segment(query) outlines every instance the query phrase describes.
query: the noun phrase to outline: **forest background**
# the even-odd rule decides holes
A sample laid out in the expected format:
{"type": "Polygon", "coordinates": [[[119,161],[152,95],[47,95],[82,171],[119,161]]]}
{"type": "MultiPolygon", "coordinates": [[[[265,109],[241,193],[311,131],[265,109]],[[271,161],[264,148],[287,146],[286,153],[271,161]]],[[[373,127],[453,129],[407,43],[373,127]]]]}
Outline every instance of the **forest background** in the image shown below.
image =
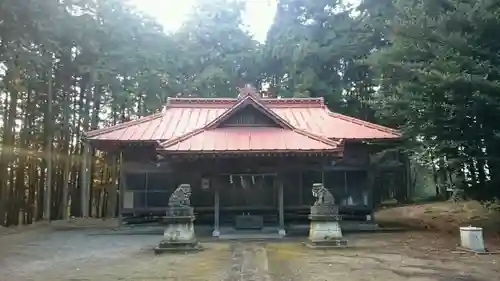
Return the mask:
{"type": "MultiPolygon", "coordinates": [[[[182,95],[208,97],[235,97],[239,86],[249,83],[266,89],[271,95],[285,97],[323,97],[330,110],[402,130],[403,140],[400,146],[411,158],[417,196],[444,196],[448,187],[460,189],[470,198],[486,201],[500,197],[500,89],[500,36],[495,35],[500,28],[500,1],[489,0],[363,0],[355,5],[337,0],[277,0],[276,13],[265,42],[257,42],[243,27],[242,14],[245,8],[245,1],[217,0],[199,0],[182,26],[176,32],[166,33],[158,22],[121,0],[0,0],[0,225],[28,224],[41,219],[61,219],[81,215],[79,180],[82,162],[80,141],[83,132],[147,115],[158,110],[168,97],[182,95]]],[[[112,200],[108,187],[116,181],[117,164],[104,153],[95,150],[92,162],[92,216],[116,216],[116,200],[112,200]]]]}

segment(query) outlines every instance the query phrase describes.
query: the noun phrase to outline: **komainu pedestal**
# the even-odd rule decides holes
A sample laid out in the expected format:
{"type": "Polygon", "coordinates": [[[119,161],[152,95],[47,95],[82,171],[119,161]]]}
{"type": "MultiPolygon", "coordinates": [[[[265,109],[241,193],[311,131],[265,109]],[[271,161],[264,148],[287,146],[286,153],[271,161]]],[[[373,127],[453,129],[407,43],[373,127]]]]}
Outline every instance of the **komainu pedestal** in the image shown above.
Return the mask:
{"type": "Polygon", "coordinates": [[[338,206],[334,205],[334,199],[331,193],[321,184],[313,184],[313,194],[317,199],[313,206],[311,206],[309,215],[310,223],[310,228],[308,240],[306,245],[312,248],[343,247],[347,245],[347,240],[343,239],[342,231],[340,225],[341,216],[339,215],[338,206]]]}
{"type": "Polygon", "coordinates": [[[189,185],[181,185],[171,196],[169,202],[169,208],[165,217],[161,218],[163,223],[167,224],[167,228],[164,232],[164,238],[155,249],[155,253],[172,252],[179,252],[196,251],[201,250],[201,246],[197,240],[196,237],[193,223],[195,219],[192,207],[190,205],[189,198],[191,194],[189,185]]]}

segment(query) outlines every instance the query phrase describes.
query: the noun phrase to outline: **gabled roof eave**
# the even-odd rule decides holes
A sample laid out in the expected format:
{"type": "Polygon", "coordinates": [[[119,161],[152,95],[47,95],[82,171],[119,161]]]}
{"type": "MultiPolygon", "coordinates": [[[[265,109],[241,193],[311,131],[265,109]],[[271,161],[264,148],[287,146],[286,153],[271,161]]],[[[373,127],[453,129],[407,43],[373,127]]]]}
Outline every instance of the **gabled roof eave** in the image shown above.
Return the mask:
{"type": "Polygon", "coordinates": [[[82,138],[90,140],[94,139],[94,138],[104,134],[116,131],[121,129],[125,129],[135,125],[137,125],[157,119],[163,117],[163,112],[159,112],[144,117],[114,125],[109,127],[83,132],[83,134],[82,138]]]}
{"type": "Polygon", "coordinates": [[[275,113],[262,103],[253,96],[251,95],[246,95],[242,99],[219,116],[211,122],[206,125],[204,129],[213,129],[217,127],[235,113],[241,108],[248,105],[252,105],[272,119],[281,127],[292,130],[295,128],[290,123],[275,113]]]}

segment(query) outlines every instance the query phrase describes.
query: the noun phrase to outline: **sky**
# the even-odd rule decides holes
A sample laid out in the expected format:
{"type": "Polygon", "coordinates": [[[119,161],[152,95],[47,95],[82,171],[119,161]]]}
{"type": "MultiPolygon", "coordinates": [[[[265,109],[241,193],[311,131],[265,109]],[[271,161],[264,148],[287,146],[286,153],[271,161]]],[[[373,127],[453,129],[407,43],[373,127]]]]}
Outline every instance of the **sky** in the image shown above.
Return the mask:
{"type": "MultiPolygon", "coordinates": [[[[167,32],[172,32],[177,30],[182,24],[190,10],[196,2],[196,0],[128,0],[140,10],[153,17],[162,24],[167,32]]],[[[276,0],[247,0],[246,11],[244,15],[244,20],[249,32],[253,35],[254,39],[264,43],[269,28],[272,23],[276,9],[276,0]]]]}

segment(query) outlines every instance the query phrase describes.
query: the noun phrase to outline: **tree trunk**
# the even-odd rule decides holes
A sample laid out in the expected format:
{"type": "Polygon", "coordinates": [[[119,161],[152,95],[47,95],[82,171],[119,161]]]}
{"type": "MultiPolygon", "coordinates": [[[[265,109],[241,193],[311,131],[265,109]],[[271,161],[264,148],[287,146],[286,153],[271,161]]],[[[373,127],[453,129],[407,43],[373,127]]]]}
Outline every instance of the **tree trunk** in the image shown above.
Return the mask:
{"type": "MultiPolygon", "coordinates": [[[[98,129],[99,120],[99,116],[101,101],[102,90],[102,86],[99,81],[94,88],[93,103],[93,107],[91,123],[90,125],[92,130],[98,129]]],[[[91,200],[98,198],[93,194],[94,190],[92,182],[93,184],[93,176],[96,171],[95,153],[96,152],[94,148],[91,148],[89,161],[90,163],[90,194],[89,198],[91,199],[90,202],[91,210],[93,209],[92,206],[96,206],[97,202],[95,200],[91,200]]]]}
{"type": "Polygon", "coordinates": [[[82,187],[81,184],[83,175],[82,171],[83,159],[83,146],[81,142],[81,130],[88,130],[88,123],[89,125],[86,99],[86,93],[89,86],[90,76],[88,72],[82,75],[80,83],[80,91],[78,101],[75,100],[75,108],[78,108],[78,117],[77,121],[76,126],[75,138],[78,143],[74,148],[74,154],[79,156],[80,161],[75,161],[75,166],[73,171],[75,180],[75,187],[72,191],[71,196],[71,215],[76,217],[83,216],[81,202],[83,198],[81,196],[81,191],[82,187]],[[79,107],[76,107],[77,103],[79,107]]]}
{"type": "Polygon", "coordinates": [[[65,67],[63,83],[63,111],[62,115],[63,129],[63,138],[62,159],[63,163],[62,172],[63,173],[62,178],[61,211],[61,218],[65,220],[69,218],[68,206],[69,188],[71,168],[71,161],[70,144],[71,140],[70,125],[70,114],[71,94],[70,96],[71,90],[72,81],[71,70],[71,53],[69,53],[64,60],[65,62],[65,67]]]}
{"type": "Polygon", "coordinates": [[[19,220],[12,218],[12,200],[11,196],[13,188],[12,182],[13,180],[13,174],[12,169],[8,172],[7,170],[11,164],[11,160],[13,156],[15,143],[14,142],[14,128],[16,117],[16,113],[18,97],[18,92],[20,77],[20,70],[14,65],[9,65],[6,76],[4,80],[6,84],[9,95],[8,96],[8,107],[6,113],[6,122],[4,122],[4,130],[2,147],[3,147],[0,158],[0,181],[2,184],[2,197],[3,201],[1,222],[3,225],[6,215],[6,225],[10,225],[10,222],[19,220]],[[9,181],[5,182],[5,178],[9,178],[9,181]],[[5,176],[9,173],[9,177],[5,176]]]}
{"type": "MultiPolygon", "coordinates": [[[[19,213],[23,208],[23,217],[26,210],[25,198],[26,190],[25,174],[26,170],[27,163],[27,153],[29,145],[29,134],[31,119],[32,114],[29,113],[33,111],[31,104],[31,90],[28,89],[27,93],[25,109],[24,110],[24,118],[21,131],[20,140],[20,152],[18,156],[19,160],[16,175],[15,199],[14,203],[15,205],[14,212],[18,214],[16,217],[19,217],[19,213]]],[[[19,222],[15,223],[18,224],[19,222]]]]}
{"type": "Polygon", "coordinates": [[[45,193],[45,197],[44,214],[43,218],[49,222],[51,218],[52,202],[52,194],[53,184],[52,180],[53,174],[53,157],[52,153],[53,145],[53,117],[52,113],[53,99],[52,87],[53,79],[53,75],[52,62],[49,67],[47,94],[47,110],[45,116],[45,134],[46,140],[45,157],[47,165],[47,175],[45,193]]]}

